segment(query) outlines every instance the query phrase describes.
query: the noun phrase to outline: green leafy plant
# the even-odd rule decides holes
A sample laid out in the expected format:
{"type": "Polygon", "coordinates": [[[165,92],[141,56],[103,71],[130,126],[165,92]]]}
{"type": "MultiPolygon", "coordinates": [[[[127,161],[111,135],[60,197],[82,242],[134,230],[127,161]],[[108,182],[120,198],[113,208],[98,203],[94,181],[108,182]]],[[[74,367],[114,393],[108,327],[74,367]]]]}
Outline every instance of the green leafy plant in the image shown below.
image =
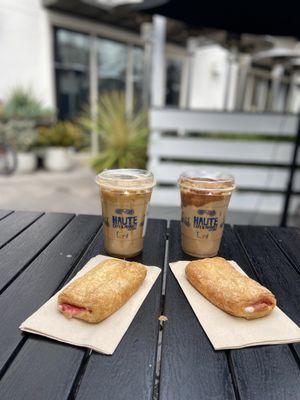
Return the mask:
{"type": "Polygon", "coordinates": [[[21,152],[27,152],[31,151],[35,144],[37,139],[37,130],[35,126],[35,122],[31,120],[26,120],[22,119],[22,120],[11,119],[2,125],[3,136],[6,142],[8,143],[18,151],[21,152]]]}
{"type": "Polygon", "coordinates": [[[41,101],[37,98],[35,96],[32,91],[26,89],[22,87],[15,87],[11,92],[8,97],[4,103],[3,108],[3,112],[4,118],[8,120],[13,118],[14,119],[41,119],[47,117],[53,117],[53,111],[48,108],[44,107],[41,101]]]}
{"type": "Polygon", "coordinates": [[[52,126],[48,127],[40,127],[38,133],[37,146],[42,147],[71,147],[78,148],[82,147],[85,143],[85,136],[82,132],[81,128],[77,125],[73,123],[68,121],[64,122],[61,121],[52,126]]]}
{"type": "Polygon", "coordinates": [[[84,128],[90,131],[98,132],[101,152],[92,161],[93,168],[98,172],[108,168],[141,168],[145,167],[146,162],[147,140],[148,136],[147,115],[145,111],[134,111],[129,114],[126,110],[125,94],[118,92],[111,92],[101,96],[98,104],[96,118],[91,118],[89,110],[87,110],[80,120],[84,128]]]}

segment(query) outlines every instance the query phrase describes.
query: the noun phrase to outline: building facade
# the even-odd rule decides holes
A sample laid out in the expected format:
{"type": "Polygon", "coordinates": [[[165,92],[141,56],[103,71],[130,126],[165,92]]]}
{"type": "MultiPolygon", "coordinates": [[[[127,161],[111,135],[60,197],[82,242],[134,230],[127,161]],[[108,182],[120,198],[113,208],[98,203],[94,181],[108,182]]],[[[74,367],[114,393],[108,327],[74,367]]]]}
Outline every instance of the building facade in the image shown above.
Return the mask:
{"type": "MultiPolygon", "coordinates": [[[[95,105],[99,96],[103,92],[111,90],[125,90],[128,107],[132,105],[133,101],[142,102],[145,89],[145,43],[140,33],[125,30],[117,26],[110,25],[65,13],[50,10],[44,7],[40,0],[19,0],[15,2],[8,0],[0,0],[0,16],[1,20],[0,37],[1,58],[0,71],[2,78],[0,82],[0,98],[3,102],[14,87],[21,86],[33,91],[36,95],[47,106],[57,110],[58,117],[62,119],[74,119],[86,104],[95,105]]],[[[167,61],[166,102],[170,105],[178,105],[180,100],[180,89],[186,56],[185,49],[179,46],[169,45],[167,49],[167,61]]]]}

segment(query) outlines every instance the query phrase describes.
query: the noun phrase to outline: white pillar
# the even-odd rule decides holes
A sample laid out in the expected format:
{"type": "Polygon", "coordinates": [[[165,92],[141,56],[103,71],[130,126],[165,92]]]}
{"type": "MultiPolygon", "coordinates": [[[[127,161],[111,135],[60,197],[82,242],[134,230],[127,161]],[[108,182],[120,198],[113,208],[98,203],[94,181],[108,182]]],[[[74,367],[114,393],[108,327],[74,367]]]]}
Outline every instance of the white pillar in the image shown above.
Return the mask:
{"type": "Polygon", "coordinates": [[[225,101],[224,109],[228,111],[233,111],[235,108],[237,93],[238,76],[239,70],[239,65],[237,59],[237,50],[233,48],[229,54],[228,61],[228,78],[226,90],[225,101]]]}
{"type": "Polygon", "coordinates": [[[191,89],[192,79],[194,72],[195,57],[195,53],[198,47],[198,39],[194,37],[190,37],[187,41],[187,49],[188,53],[186,65],[185,70],[185,77],[186,81],[183,83],[185,84],[184,91],[181,98],[183,103],[184,103],[185,107],[189,108],[191,105],[191,89]]]}
{"type": "MultiPolygon", "coordinates": [[[[165,103],[166,69],[165,51],[166,29],[166,18],[155,14],[153,18],[152,43],[152,52],[151,73],[150,96],[150,107],[163,107],[165,103]]],[[[158,156],[149,155],[148,168],[155,173],[155,169],[159,162],[158,156]]],[[[160,131],[151,131],[149,147],[151,149],[151,144],[160,140],[160,131]]]]}
{"type": "Polygon", "coordinates": [[[129,115],[131,114],[133,109],[134,95],[134,69],[133,50],[133,46],[129,45],[127,48],[127,61],[126,76],[125,93],[126,111],[129,115]]]}
{"type": "Polygon", "coordinates": [[[269,100],[269,107],[270,111],[279,111],[279,106],[278,101],[280,93],[280,88],[282,79],[284,72],[284,66],[281,64],[275,64],[272,69],[271,76],[272,82],[271,86],[271,90],[269,100]]]}
{"type": "Polygon", "coordinates": [[[243,110],[246,111],[253,111],[252,107],[254,90],[255,82],[255,77],[252,75],[248,74],[245,91],[243,106],[243,110]]]}
{"type": "Polygon", "coordinates": [[[150,91],[151,73],[152,51],[152,24],[148,22],[144,22],[141,26],[141,36],[144,44],[143,67],[143,72],[142,95],[142,104],[145,109],[149,108],[150,96],[150,91]]]}
{"type": "Polygon", "coordinates": [[[163,107],[165,103],[166,68],[165,51],[166,29],[166,18],[158,15],[154,15],[153,20],[153,33],[152,62],[151,85],[151,106],[158,107],[163,107]]]}
{"type": "Polygon", "coordinates": [[[267,102],[268,88],[268,84],[267,80],[264,79],[263,81],[262,79],[257,83],[256,92],[256,111],[261,112],[265,111],[267,107],[266,108],[267,102]]]}
{"type": "Polygon", "coordinates": [[[250,55],[246,54],[244,54],[240,56],[239,63],[239,76],[237,89],[236,100],[236,109],[239,110],[243,110],[244,101],[246,93],[247,81],[247,79],[251,63],[251,59],[250,55]]]}
{"type": "MultiPolygon", "coordinates": [[[[90,41],[90,56],[89,60],[90,78],[90,87],[89,91],[90,97],[90,103],[91,117],[94,122],[96,122],[97,116],[98,92],[98,74],[97,67],[98,69],[97,54],[97,36],[91,36],[90,41]]],[[[99,149],[98,133],[94,129],[91,133],[91,151],[94,156],[98,153],[99,149]]]]}
{"type": "Polygon", "coordinates": [[[297,89],[298,71],[293,71],[293,72],[290,78],[290,82],[288,90],[286,105],[286,112],[293,112],[293,103],[295,95],[297,89]]]}

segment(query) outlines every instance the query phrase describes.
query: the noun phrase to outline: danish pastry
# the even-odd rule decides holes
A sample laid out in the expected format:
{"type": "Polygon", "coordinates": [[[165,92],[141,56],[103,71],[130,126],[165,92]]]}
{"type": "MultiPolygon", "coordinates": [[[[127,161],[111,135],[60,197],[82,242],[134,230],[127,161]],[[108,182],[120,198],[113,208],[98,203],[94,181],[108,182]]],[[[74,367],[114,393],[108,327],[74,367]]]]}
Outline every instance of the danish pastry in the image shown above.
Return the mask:
{"type": "Polygon", "coordinates": [[[58,309],[62,314],[68,318],[77,318],[92,323],[97,323],[103,320],[115,312],[128,301],[131,296],[136,292],[143,282],[146,276],[147,271],[144,265],[138,263],[115,259],[109,259],[102,262],[84,275],[75,280],[63,290],[58,297],[58,309]]]}
{"type": "Polygon", "coordinates": [[[227,261],[223,258],[219,257],[191,261],[186,267],[186,276],[190,283],[204,296],[213,304],[224,311],[234,316],[249,319],[256,319],[270,314],[276,305],[276,298],[269,290],[250,278],[240,273],[227,261]]]}

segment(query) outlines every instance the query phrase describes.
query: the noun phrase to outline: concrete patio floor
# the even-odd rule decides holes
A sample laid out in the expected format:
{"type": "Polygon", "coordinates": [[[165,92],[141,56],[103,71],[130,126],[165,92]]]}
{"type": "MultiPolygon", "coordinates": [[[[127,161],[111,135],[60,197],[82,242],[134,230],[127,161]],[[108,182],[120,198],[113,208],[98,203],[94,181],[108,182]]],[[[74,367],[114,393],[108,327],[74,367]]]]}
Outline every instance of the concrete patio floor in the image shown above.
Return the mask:
{"type": "MultiPolygon", "coordinates": [[[[100,214],[101,212],[97,187],[94,181],[94,174],[89,167],[78,165],[74,170],[62,173],[57,173],[42,171],[38,171],[33,174],[24,175],[0,176],[0,186],[1,190],[0,203],[0,209],[37,211],[60,212],[88,214],[100,214]]],[[[228,223],[233,224],[272,225],[278,225],[280,220],[279,215],[258,213],[250,213],[234,211],[229,211],[227,221],[228,223]]],[[[176,207],[161,207],[150,204],[149,211],[149,217],[155,218],[176,219],[180,219],[180,210],[176,207]]],[[[293,216],[289,218],[289,225],[294,226],[300,226],[300,218],[293,216]]]]}

